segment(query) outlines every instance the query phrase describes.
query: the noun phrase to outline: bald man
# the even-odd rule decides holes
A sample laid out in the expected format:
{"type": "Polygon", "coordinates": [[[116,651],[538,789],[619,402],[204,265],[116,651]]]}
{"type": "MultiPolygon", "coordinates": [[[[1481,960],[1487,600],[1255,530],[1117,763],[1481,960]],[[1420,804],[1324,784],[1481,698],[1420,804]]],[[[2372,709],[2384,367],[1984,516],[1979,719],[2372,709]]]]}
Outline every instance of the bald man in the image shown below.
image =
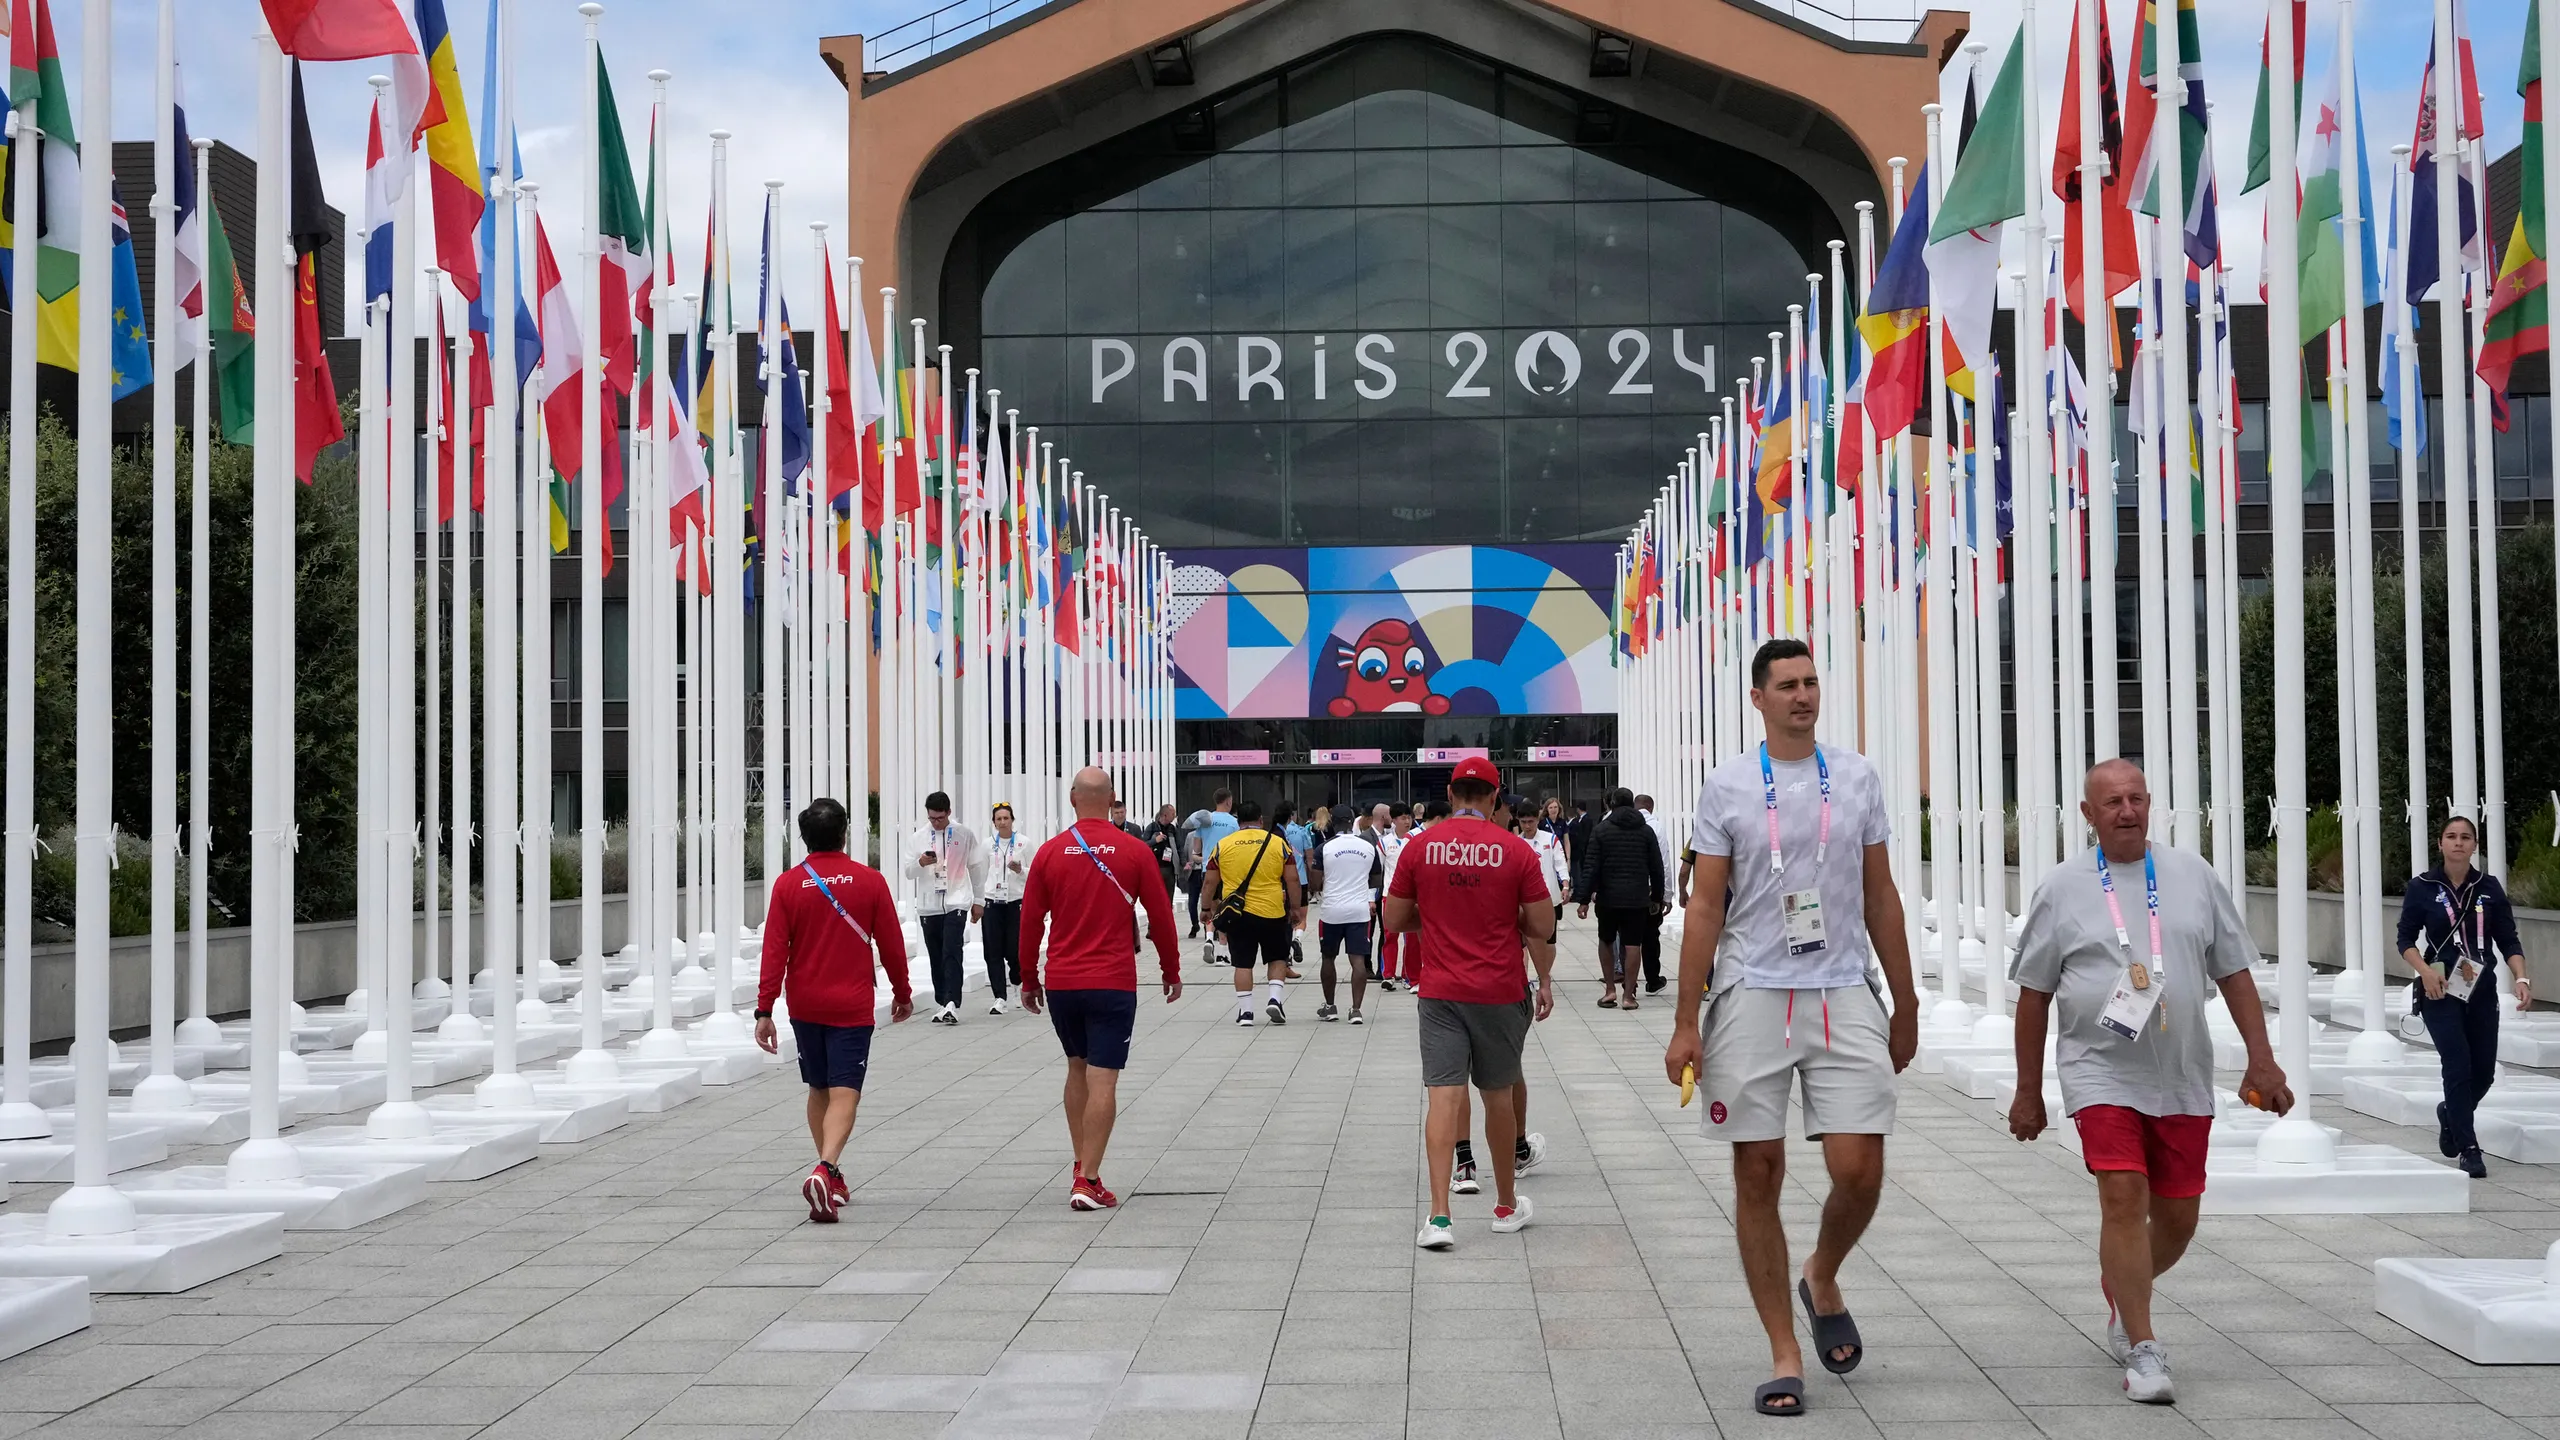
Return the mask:
{"type": "Polygon", "coordinates": [[[2041,878],[2030,903],[2010,976],[2020,988],[2014,1020],[2019,1074],[2009,1125],[2018,1141],[2033,1141],[2047,1126],[2041,1078],[2049,1020],[2059,1019],[2054,1053],[2065,1113],[2074,1123],[2099,1190],[2101,1287],[2110,1299],[2108,1342],[2129,1400],[2154,1404],[2175,1403],[2168,1359],[2153,1330],[2151,1302],[2155,1279],[2180,1259],[2196,1228],[2215,1101],[2206,991],[2216,986],[2247,1047],[2241,1094],[2250,1102],[2283,1114],[2293,1099],[2270,1048],[2261,1004],[2248,968],[2258,957],[2232,897],[2202,856],[2149,842],[2151,797],[2140,768],[2116,758],[2090,770],[2080,809],[2099,841],[2092,854],[2067,861],[2041,878]]]}
{"type": "Polygon", "coordinates": [[[1101,1183],[1100,1168],[1116,1118],[1116,1083],[1129,1055],[1136,1008],[1138,911],[1143,908],[1159,960],[1166,1003],[1181,998],[1180,964],[1168,894],[1150,846],[1107,818],[1114,803],[1114,784],[1105,770],[1087,766],[1073,777],[1070,796],[1076,822],[1039,849],[1030,868],[1023,901],[1021,1002],[1034,1015],[1046,1009],[1067,1059],[1063,1103],[1075,1158],[1068,1204],[1076,1211],[1100,1211],[1116,1207],[1117,1197],[1101,1183]]]}

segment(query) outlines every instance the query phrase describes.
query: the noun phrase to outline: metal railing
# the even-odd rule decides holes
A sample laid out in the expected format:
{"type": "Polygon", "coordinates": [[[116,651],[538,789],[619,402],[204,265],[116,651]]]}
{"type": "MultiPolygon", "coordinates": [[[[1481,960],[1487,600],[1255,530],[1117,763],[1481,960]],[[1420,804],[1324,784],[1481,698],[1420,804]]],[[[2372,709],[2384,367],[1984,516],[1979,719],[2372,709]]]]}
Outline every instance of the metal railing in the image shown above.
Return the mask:
{"type": "Polygon", "coordinates": [[[864,38],[864,67],[869,72],[887,72],[914,64],[1048,4],[1054,0],[952,0],[948,4],[876,35],[864,38]]]}
{"type": "MultiPolygon", "coordinates": [[[[887,72],[910,66],[1049,4],[1056,0],[951,0],[947,4],[864,40],[864,64],[867,72],[887,72]]],[[[1893,43],[1907,42],[1930,0],[1746,0],[1750,4],[1816,26],[1849,39],[1893,43]]]]}

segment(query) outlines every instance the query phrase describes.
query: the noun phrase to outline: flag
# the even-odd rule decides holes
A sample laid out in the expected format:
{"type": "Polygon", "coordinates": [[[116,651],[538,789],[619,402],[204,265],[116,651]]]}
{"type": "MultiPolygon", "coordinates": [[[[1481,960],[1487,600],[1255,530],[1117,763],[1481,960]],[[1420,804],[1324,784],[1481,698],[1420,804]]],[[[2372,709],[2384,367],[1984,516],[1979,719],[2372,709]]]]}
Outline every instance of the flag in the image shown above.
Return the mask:
{"type": "MultiPolygon", "coordinates": [[[[72,371],[78,370],[78,298],[81,215],[78,199],[79,159],[65,71],[61,65],[47,0],[13,0],[9,94],[21,108],[33,100],[45,140],[36,177],[39,235],[35,277],[38,317],[38,363],[72,371]]],[[[25,180],[13,143],[7,196],[0,198],[0,242],[14,249],[15,186],[25,180]]],[[[12,304],[17,291],[16,276],[11,275],[12,304]]]]}
{"type": "MultiPolygon", "coordinates": [[[[759,389],[769,406],[778,405],[778,422],[781,426],[781,474],[786,491],[796,493],[797,484],[811,464],[811,442],[806,399],[788,320],[787,305],[775,296],[773,198],[768,194],[763,231],[765,242],[760,256],[757,348],[759,389]],[[762,322],[769,300],[780,313],[780,334],[778,338],[766,332],[762,322]]],[[[763,423],[777,423],[771,409],[763,423]]]]}
{"type": "MultiPolygon", "coordinates": [[[[497,0],[490,0],[484,59],[482,114],[491,119],[491,126],[480,134],[479,170],[483,178],[483,195],[500,172],[495,125],[500,39],[497,0]]],[[[515,373],[519,387],[527,381],[540,356],[539,328],[522,292],[522,246],[518,244],[514,272],[502,282],[514,299],[516,312],[515,373]]],[[[489,369],[494,326],[487,284],[471,298],[468,328],[479,338],[475,350],[475,370],[489,369]]],[[[480,220],[478,262],[484,278],[495,270],[497,207],[483,204],[480,220]]],[[[519,144],[512,132],[505,141],[515,162],[511,173],[523,174],[519,144]]],[[[475,405],[482,385],[475,379],[475,405]]]]}
{"type": "MultiPolygon", "coordinates": [[[[2432,39],[2420,86],[2417,122],[2411,155],[2412,179],[2408,241],[2404,272],[2408,299],[2413,305],[2422,300],[2439,278],[2435,152],[2438,125],[2435,45],[2432,39]]],[[[2462,112],[2458,137],[2477,141],[2485,134],[2463,0],[2453,0],[2459,64],[2456,87],[2462,112]]],[[[2483,265],[2478,197],[2469,176],[2456,166],[2457,230],[2464,268],[2483,265]]]]}
{"type": "Polygon", "coordinates": [[[1079,514],[1081,503],[1069,495],[1056,506],[1055,528],[1050,549],[1056,570],[1055,602],[1052,608],[1054,641],[1071,653],[1081,653],[1081,619],[1077,581],[1086,559],[1086,547],[1079,514]]]}
{"type": "Polygon", "coordinates": [[[391,56],[395,123],[389,133],[408,137],[403,150],[413,149],[426,128],[442,122],[441,98],[431,77],[418,36],[392,0],[260,0],[273,35],[283,53],[304,61],[339,61],[391,56]]]}
{"type": "Polygon", "coordinates": [[[249,291],[236,270],[216,202],[210,194],[202,197],[206,220],[208,290],[211,300],[207,321],[212,347],[213,394],[209,396],[219,433],[232,444],[254,443],[254,316],[249,291]]]}
{"type": "MultiPolygon", "coordinates": [[[[2261,58],[2248,149],[2248,167],[2241,193],[2245,195],[2267,184],[2271,175],[2272,132],[2270,115],[2272,27],[2271,16],[2262,34],[2261,58]]],[[[2301,115],[2307,21],[2305,0],[2292,0],[2292,98],[2297,116],[2301,115]]]]}
{"type": "Polygon", "coordinates": [[[566,484],[577,479],[582,466],[583,396],[580,374],[586,358],[573,303],[547,238],[547,229],[538,216],[535,229],[536,279],[543,352],[532,394],[542,413],[553,473],[550,528],[554,553],[567,549],[569,526],[566,484]]]}
{"type": "Polygon", "coordinates": [[[297,257],[293,337],[296,475],[308,484],[319,452],[345,437],[321,327],[317,255],[333,238],[330,211],[322,185],[307,114],[299,60],[293,66],[290,116],[291,198],[289,236],[297,257]]]}
{"type": "MultiPolygon", "coordinates": [[[[2158,190],[2159,162],[2165,142],[2158,129],[2156,110],[2165,78],[2158,75],[2157,48],[2149,43],[2157,24],[2148,24],[2140,52],[2141,77],[2152,82],[2152,114],[2146,116],[2146,140],[2136,176],[2136,186],[2144,195],[2139,207],[2142,214],[2180,219],[2186,255],[2199,266],[2210,265],[2219,257],[2217,212],[2208,131],[2208,113],[2195,0],[2177,0],[2175,27],[2179,38],[2181,91],[2174,112],[2174,137],[2180,148],[2183,194],[2165,203],[2158,190]]],[[[2146,16],[2155,15],[2159,0],[2145,0],[2146,16]]]]}
{"type": "MultiPolygon", "coordinates": [[[[2112,297],[2138,282],[2137,244],[2128,197],[2130,189],[2126,166],[2126,139],[2105,4],[2098,5],[2096,66],[2100,133],[2098,144],[2108,166],[2100,191],[2104,297],[2112,297]]],[[[2085,139],[2081,133],[2080,56],[2081,35],[2076,11],[2064,81],[2052,190],[2065,204],[2062,282],[2067,304],[2086,324],[2088,298],[2083,268],[2085,218],[2081,209],[2085,139]]]]}
{"type": "Polygon", "coordinates": [[[882,408],[876,367],[872,364],[866,322],[857,327],[850,361],[834,279],[832,259],[822,264],[826,330],[822,341],[829,361],[827,431],[830,453],[822,492],[831,505],[857,489],[865,469],[862,450],[871,427],[875,426],[882,408]]]}
{"type": "Polygon", "coordinates": [[[2547,199],[2543,187],[2542,79],[2539,68],[2539,0],[2529,0],[2517,85],[2524,107],[2520,160],[2520,195],[2517,215],[2499,263],[2476,369],[2495,397],[2499,397],[2499,429],[2506,429],[2505,399],[2514,365],[2521,356],[2549,351],[2546,218],[2547,199]]]}
{"type": "Polygon", "coordinates": [[[1795,433],[1795,403],[1792,367],[1780,366],[1780,375],[1773,380],[1774,398],[1767,411],[1761,427],[1761,451],[1755,476],[1756,489],[1762,504],[1772,510],[1783,509],[1792,503],[1790,463],[1795,433]]]}
{"type": "Polygon", "coordinates": [[[111,280],[110,365],[112,398],[120,400],[148,386],[154,378],[134,244],[119,186],[110,179],[110,219],[113,244],[111,280]]]}
{"type": "Polygon", "coordinates": [[[1937,296],[1952,349],[1947,361],[1948,388],[1969,398],[1975,397],[1977,376],[1991,361],[1991,328],[1997,305],[2000,225],[2025,213],[2025,178],[2023,92],[2025,60],[2021,28],[2000,67],[1972,135],[1962,142],[1956,166],[1930,225],[1926,263],[1937,284],[1937,296]]]}
{"type": "Polygon", "coordinates": [[[447,352],[445,305],[440,294],[429,303],[433,312],[431,349],[427,352],[437,385],[439,422],[434,451],[434,475],[436,491],[435,524],[451,524],[454,511],[454,447],[462,426],[454,408],[455,395],[452,385],[452,368],[447,352]]]}
{"type": "Polygon", "coordinates": [[[416,21],[435,98],[433,122],[426,127],[424,137],[435,222],[437,262],[465,300],[478,300],[481,276],[475,240],[486,202],[443,0],[416,0],[416,21]]]}
{"type": "Polygon", "coordinates": [[[174,288],[179,297],[180,312],[189,319],[204,315],[205,237],[197,184],[195,157],[185,114],[182,73],[173,64],[172,153],[174,204],[172,257],[174,288]]]}
{"type": "Polygon", "coordinates": [[[2300,189],[2298,220],[2299,343],[2307,344],[2346,317],[2344,238],[2339,218],[2343,215],[2340,78],[2333,65],[2325,75],[2322,92],[2303,108],[2298,134],[2296,175],[2300,189]]]}
{"type": "Polygon", "coordinates": [[[1870,425],[1879,440],[1900,435],[1914,423],[1921,408],[1927,382],[1928,276],[1925,255],[1931,214],[1929,173],[1924,161],[1867,297],[1865,311],[1858,323],[1859,333],[1873,360],[1865,376],[1864,405],[1870,425]]]}
{"type": "Polygon", "coordinates": [[[602,302],[596,353],[604,357],[606,380],[617,393],[632,395],[637,360],[632,307],[635,293],[645,289],[648,276],[646,219],[632,179],[632,168],[607,68],[599,49],[595,59],[598,102],[598,160],[601,176],[598,242],[601,250],[602,302]]]}
{"type": "Polygon", "coordinates": [[[394,239],[393,203],[399,188],[394,166],[389,160],[384,138],[383,97],[377,97],[369,122],[365,174],[365,295],[368,306],[393,294],[394,239]]]}

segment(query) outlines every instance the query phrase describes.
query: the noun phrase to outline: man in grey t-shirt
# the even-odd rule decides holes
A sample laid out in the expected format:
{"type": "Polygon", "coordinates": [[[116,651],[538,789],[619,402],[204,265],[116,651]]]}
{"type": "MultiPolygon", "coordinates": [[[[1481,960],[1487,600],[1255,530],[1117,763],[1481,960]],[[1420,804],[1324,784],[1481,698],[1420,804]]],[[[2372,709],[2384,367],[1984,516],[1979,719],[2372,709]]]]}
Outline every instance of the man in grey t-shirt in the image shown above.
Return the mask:
{"type": "Polygon", "coordinates": [[[1701,793],[1693,834],[1695,889],[1687,908],[1666,1074],[1675,1085],[1694,1066],[1703,1134],[1733,1143],[1736,1237],[1755,1307],[1772,1347],[1773,1375],[1753,1397],[1764,1415],[1802,1412],[1802,1356],[1785,1274],[1790,1257],[1777,1202],[1785,1175],[1786,1118],[1791,1093],[1801,1088],[1806,1133],[1821,1142],[1830,1183],[1817,1242],[1796,1284],[1825,1369],[1845,1375],[1863,1359],[1862,1341],[1839,1293],[1838,1270],[1874,1215],[1884,1174],[1884,1139],[1895,1118],[1895,1077],[1916,1051],[1918,1006],[1888,848],[1887,814],[1875,772],[1860,756],[1816,744],[1821,682],[1809,650],[1800,639],[1774,639],[1753,655],[1751,700],[1765,722],[1766,744],[1717,768],[1701,793]],[[1890,1019],[1867,971],[1877,961],[1894,1002],[1890,1019]],[[1712,998],[1701,1026],[1701,1003],[1712,973],[1712,998]]]}
{"type": "Polygon", "coordinates": [[[2197,1226],[2213,1112],[2213,1046],[2207,1023],[2207,986],[2218,987],[2248,1049],[2241,1094],[2249,1103],[2283,1113],[2293,1100],[2270,1050],[2261,1004],[2248,968],[2257,956],[2231,896],[2204,859],[2188,851],[2149,845],[2150,797],[2140,768],[2117,758],[2089,771],[2081,809],[2100,842],[2096,851],[2063,863],[2041,879],[2031,900],[2010,976],[2020,988],[2014,1025],[2019,1073],[2009,1126],[2019,1141],[2032,1141],[2047,1125],[2041,1073],[2049,1015],[2059,1019],[2054,1055],[2066,1114],[2074,1121],[2101,1197],[2101,1281],[2112,1305],[2108,1337],[2131,1400],[2166,1404],[2175,1399],[2165,1354],[2152,1331],[2150,1303],[2154,1281],[2181,1257],[2197,1226]]]}

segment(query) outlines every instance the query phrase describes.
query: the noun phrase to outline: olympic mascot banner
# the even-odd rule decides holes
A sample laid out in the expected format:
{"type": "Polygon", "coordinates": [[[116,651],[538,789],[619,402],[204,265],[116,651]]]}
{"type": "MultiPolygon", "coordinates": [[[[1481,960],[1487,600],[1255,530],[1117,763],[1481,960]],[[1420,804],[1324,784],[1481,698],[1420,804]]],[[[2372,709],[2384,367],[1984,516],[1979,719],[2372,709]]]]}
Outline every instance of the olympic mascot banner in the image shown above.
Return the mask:
{"type": "Polygon", "coordinates": [[[1177,717],[1184,719],[1345,717],[1374,714],[1462,715],[1598,713],[1615,710],[1609,615],[1615,547],[1607,544],[1191,550],[1173,553],[1177,717]]]}

